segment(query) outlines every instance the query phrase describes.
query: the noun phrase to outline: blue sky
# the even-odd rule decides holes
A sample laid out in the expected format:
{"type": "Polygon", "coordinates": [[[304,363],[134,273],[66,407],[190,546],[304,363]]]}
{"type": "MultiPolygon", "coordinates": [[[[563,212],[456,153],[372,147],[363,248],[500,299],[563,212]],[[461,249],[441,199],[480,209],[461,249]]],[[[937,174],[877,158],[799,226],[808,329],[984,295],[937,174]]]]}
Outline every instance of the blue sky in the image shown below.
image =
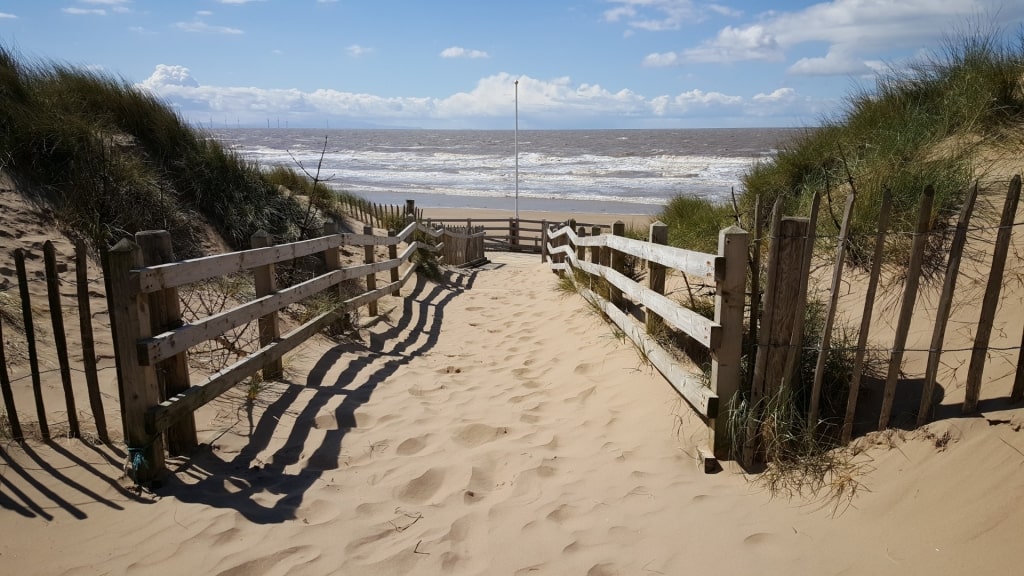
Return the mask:
{"type": "Polygon", "coordinates": [[[1024,20],[1024,2],[1011,0],[833,0],[828,2],[733,0],[521,0],[517,2],[480,0],[10,0],[0,2],[0,41],[26,58],[54,60],[102,71],[147,88],[176,107],[189,121],[222,125],[340,127],[507,128],[513,124],[518,79],[519,128],[653,128],[807,126],[840,109],[843,95],[858,87],[870,87],[875,73],[941,46],[944,37],[975,25],[996,22],[1013,35],[1024,20]]]}

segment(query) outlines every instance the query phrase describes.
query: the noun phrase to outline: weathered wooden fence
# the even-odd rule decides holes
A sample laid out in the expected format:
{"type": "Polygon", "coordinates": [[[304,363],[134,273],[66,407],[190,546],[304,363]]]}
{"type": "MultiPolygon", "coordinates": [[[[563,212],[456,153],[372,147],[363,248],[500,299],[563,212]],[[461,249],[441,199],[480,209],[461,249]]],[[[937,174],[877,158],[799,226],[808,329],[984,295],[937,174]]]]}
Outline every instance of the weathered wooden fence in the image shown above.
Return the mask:
{"type": "MultiPolygon", "coordinates": [[[[458,219],[428,218],[424,221],[429,225],[452,226],[465,226],[485,233],[484,244],[486,250],[526,252],[542,254],[546,241],[546,234],[552,225],[561,225],[565,223],[542,220],[518,219],[513,217],[507,218],[477,218],[458,219]]],[[[579,223],[590,228],[595,225],[579,223]]],[[[601,228],[608,229],[607,225],[601,228]]]]}
{"type": "Polygon", "coordinates": [[[144,233],[135,237],[139,243],[123,240],[108,253],[107,278],[112,327],[121,378],[122,408],[130,462],[137,481],[149,480],[164,469],[164,431],[172,453],[183,453],[196,445],[193,411],[260,370],[269,377],[280,373],[282,356],[350,311],[365,305],[376,315],[376,301],[383,296],[396,293],[416,269],[414,262],[399,279],[399,267],[420,249],[436,252],[444,247],[411,240],[402,255],[396,255],[398,243],[407,241],[417,231],[439,238],[441,232],[413,222],[396,235],[383,237],[366,234],[344,234],[330,233],[320,238],[274,246],[264,232],[253,236],[254,249],[176,262],[170,261],[169,250],[145,250],[145,237],[152,237],[153,244],[166,247],[170,242],[166,233],[144,233]],[[177,309],[177,287],[246,270],[254,273],[257,298],[232,309],[184,325],[177,309]],[[259,321],[260,349],[192,386],[188,380],[188,371],[175,368],[182,366],[188,349],[255,320],[259,321]],[[284,307],[319,293],[339,290],[340,283],[365,277],[367,291],[355,297],[338,296],[338,305],[285,334],[280,334],[276,313],[284,307]],[[321,253],[326,263],[326,273],[284,289],[276,290],[274,264],[321,253]],[[343,246],[364,246],[366,264],[341,268],[338,249],[343,246]],[[373,246],[388,246],[389,260],[374,262],[373,246]],[[375,274],[390,271],[391,282],[378,288],[375,274]]]}
{"type": "MultiPolygon", "coordinates": [[[[74,387],[74,380],[83,378],[98,440],[109,443],[109,437],[98,375],[97,357],[94,347],[93,316],[90,303],[87,250],[83,241],[77,241],[75,254],[76,301],[77,317],[82,346],[81,368],[72,365],[66,338],[70,331],[65,325],[65,304],[62,299],[61,288],[63,282],[54,244],[49,241],[43,243],[44,275],[41,279],[46,283],[46,311],[52,331],[50,338],[56,357],[61,383],[61,391],[67,416],[67,430],[60,433],[70,437],[81,437],[82,431],[74,387]]],[[[28,358],[28,373],[25,377],[30,377],[39,437],[48,441],[51,436],[41,375],[48,371],[41,362],[37,341],[43,338],[37,331],[36,319],[37,309],[33,303],[29,286],[31,281],[26,270],[26,258],[34,256],[23,248],[13,252],[21,312],[21,327],[24,332],[28,358]]],[[[0,389],[11,439],[24,440],[27,434],[19,416],[9,370],[9,360],[5,351],[4,319],[0,319],[0,389]]]]}
{"type": "Polygon", "coordinates": [[[443,246],[441,253],[446,264],[459,267],[477,265],[486,261],[485,252],[485,245],[486,233],[481,226],[472,227],[444,226],[441,238],[443,246]]]}
{"type": "Polygon", "coordinates": [[[362,198],[347,196],[342,196],[338,198],[345,211],[354,218],[370,226],[382,229],[400,229],[406,224],[410,216],[417,221],[423,221],[423,209],[416,209],[414,200],[408,200],[404,206],[380,204],[368,201],[362,198]]]}
{"type": "MultiPolygon", "coordinates": [[[[978,190],[977,184],[967,194],[954,229],[933,230],[936,219],[933,207],[934,192],[929,185],[922,193],[891,343],[881,351],[888,355],[881,386],[880,405],[869,407],[871,418],[877,409],[876,431],[891,427],[898,387],[908,396],[917,393],[917,409],[911,421],[900,424],[922,426],[931,420],[935,405],[938,374],[944,353],[964,351],[944,349],[946,333],[957,292],[957,284],[969,230],[977,235],[987,229],[996,232],[990,261],[978,262],[987,276],[976,323],[970,322],[974,336],[960,413],[967,415],[976,413],[987,359],[992,351],[990,343],[997,307],[1004,284],[1004,274],[1021,188],[1021,177],[1015,176],[1010,182],[998,226],[971,226],[978,190]],[[907,343],[913,317],[922,312],[918,303],[927,246],[946,245],[938,236],[950,234],[941,288],[934,314],[930,343],[927,349],[910,350],[907,343]],[[907,385],[903,375],[904,359],[907,352],[928,353],[921,387],[907,385]]],[[[784,387],[793,383],[796,359],[804,350],[803,314],[807,303],[807,285],[815,239],[818,200],[815,196],[809,218],[784,218],[776,205],[769,233],[768,258],[763,311],[752,320],[751,329],[759,322],[753,378],[746,395],[751,425],[746,432],[743,460],[749,465],[762,454],[763,406],[784,387]]],[[[813,435],[828,427],[841,443],[850,442],[858,418],[859,398],[866,374],[866,355],[870,351],[869,338],[889,228],[891,197],[886,193],[879,212],[874,247],[863,307],[858,321],[857,343],[844,351],[853,354],[852,369],[844,412],[824,415],[822,407],[823,384],[837,310],[856,194],[849,194],[839,232],[820,342],[811,352],[817,355],[812,383],[805,385],[807,429],[813,435]]],[[[1024,339],[1022,335],[1013,388],[1008,399],[1013,403],[1024,399],[1024,339]]]]}
{"type": "Polygon", "coordinates": [[[666,379],[708,423],[709,438],[707,447],[699,447],[706,467],[711,466],[714,457],[725,458],[728,454],[725,412],[740,386],[748,238],[748,234],[737,226],[720,231],[718,254],[708,254],[666,246],[667,227],[659,222],[651,225],[649,242],[623,237],[624,223],[616,222],[610,234],[599,234],[600,228],[593,227],[591,236],[586,236],[587,227],[564,226],[547,234],[550,242],[546,249],[552,260],[552,269],[574,277],[577,272],[606,283],[608,297],[603,296],[604,289],[586,282],[576,282],[580,293],[605,313],[641,350],[666,379]],[[667,267],[704,280],[715,286],[715,311],[713,319],[709,319],[665,296],[665,274],[667,267]],[[712,360],[710,382],[698,371],[686,367],[656,339],[664,324],[685,334],[709,350],[712,360]],[[624,259],[627,255],[645,261],[649,269],[647,287],[624,275],[624,259]],[[644,324],[640,324],[627,308],[626,299],[643,308],[644,324]]]}

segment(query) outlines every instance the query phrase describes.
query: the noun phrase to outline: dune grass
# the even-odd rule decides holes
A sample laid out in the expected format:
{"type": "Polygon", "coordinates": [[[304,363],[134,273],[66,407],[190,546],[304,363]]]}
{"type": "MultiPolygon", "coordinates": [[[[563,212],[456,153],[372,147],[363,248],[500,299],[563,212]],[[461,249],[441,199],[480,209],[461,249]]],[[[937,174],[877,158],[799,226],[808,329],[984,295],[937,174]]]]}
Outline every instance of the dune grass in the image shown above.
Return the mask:
{"type": "Polygon", "coordinates": [[[21,188],[52,207],[65,233],[84,237],[96,248],[143,229],[170,230],[178,257],[197,255],[206,221],[235,249],[248,248],[250,235],[263,228],[281,241],[300,238],[304,229],[321,224],[307,206],[279,190],[278,183],[296,189],[325,205],[335,205],[329,189],[321,183],[312,190],[305,176],[285,167],[267,173],[227,148],[201,130],[187,124],[173,108],[136,85],[100,73],[56,63],[20,61],[12,51],[0,45],[0,168],[13,176],[21,188]]]}

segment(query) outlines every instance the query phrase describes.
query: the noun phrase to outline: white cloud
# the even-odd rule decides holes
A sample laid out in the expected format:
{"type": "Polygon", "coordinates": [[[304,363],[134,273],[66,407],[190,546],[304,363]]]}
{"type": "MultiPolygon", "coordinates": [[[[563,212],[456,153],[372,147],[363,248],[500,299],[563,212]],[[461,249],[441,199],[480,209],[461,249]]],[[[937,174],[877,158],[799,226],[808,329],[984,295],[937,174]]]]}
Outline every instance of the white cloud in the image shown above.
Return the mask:
{"type": "Polygon", "coordinates": [[[373,52],[373,48],[361,46],[357,44],[349,45],[345,50],[351,57],[357,58],[369,54],[373,52]]]}
{"type": "MultiPolygon", "coordinates": [[[[832,0],[814,4],[804,9],[788,12],[774,11],[763,13],[749,24],[723,27],[713,38],[678,53],[683,61],[698,62],[781,61],[787,52],[806,44],[824,44],[827,48],[823,56],[809,55],[792,64],[789,70],[790,74],[824,75],[862,75],[879,68],[878,57],[890,51],[935,43],[949,30],[987,17],[1007,26],[1024,21],[1024,3],[1007,3],[994,0],[903,0],[896,2],[885,0],[832,0]]],[[[713,4],[711,10],[732,16],[740,16],[713,4]]],[[[622,0],[628,2],[641,2],[645,0],[622,0]]]]}
{"type": "Polygon", "coordinates": [[[673,52],[666,53],[652,53],[646,56],[643,60],[643,66],[648,67],[665,67],[677,65],[679,62],[679,58],[677,54],[673,52]]]}
{"type": "Polygon", "coordinates": [[[782,61],[784,55],[775,34],[765,27],[758,25],[754,25],[743,28],[728,26],[721,30],[716,38],[706,42],[695,48],[685,50],[681,53],[684,60],[692,62],[727,62],[749,60],[782,61]]]}
{"type": "Polygon", "coordinates": [[[191,76],[189,69],[183,66],[158,64],[150,77],[140,83],[141,86],[152,90],[158,90],[162,88],[174,86],[181,87],[190,87],[194,88],[199,87],[199,83],[191,76]]]}
{"type": "Polygon", "coordinates": [[[708,118],[747,118],[750,125],[766,125],[766,118],[777,116],[817,119],[832,103],[805,97],[788,87],[750,97],[694,89],[675,94],[648,98],[629,89],[611,90],[596,84],[578,83],[567,77],[540,79],[503,73],[481,78],[470,90],[443,97],[385,97],[323,88],[309,92],[296,89],[265,89],[253,87],[225,87],[200,85],[185,66],[158,65],[150,77],[138,84],[174,105],[186,116],[200,121],[212,113],[241,118],[243,122],[262,123],[268,116],[289,116],[294,123],[321,124],[324,118],[348,120],[383,125],[450,127],[476,127],[502,125],[513,113],[514,81],[519,80],[518,99],[520,115],[538,126],[592,126],[611,122],[624,126],[673,126],[687,119],[708,118]]]}
{"type": "Polygon", "coordinates": [[[15,19],[19,18],[17,16],[13,14],[0,12],[0,19],[15,19]]]}
{"type": "Polygon", "coordinates": [[[207,10],[200,10],[196,12],[197,17],[198,16],[203,16],[201,17],[212,16],[214,12],[207,10]]]}
{"type": "Polygon", "coordinates": [[[223,26],[219,26],[211,25],[201,20],[196,20],[191,22],[178,22],[174,24],[175,28],[188,32],[217,34],[234,35],[244,34],[244,30],[223,26]]]}
{"type": "Polygon", "coordinates": [[[443,58],[468,58],[473,59],[486,58],[490,57],[488,53],[484,51],[467,49],[455,46],[444,49],[439,55],[443,58]]]}
{"type": "Polygon", "coordinates": [[[62,9],[62,12],[73,15],[92,15],[105,16],[107,12],[103,9],[87,9],[75,7],[67,7],[62,9]]]}
{"type": "Polygon", "coordinates": [[[239,5],[249,4],[248,3],[260,1],[266,1],[264,0],[218,0],[216,1],[222,4],[239,5]]]}
{"type": "Polygon", "coordinates": [[[79,2],[87,4],[91,4],[113,6],[126,5],[132,3],[132,0],[79,0],[79,2]]]}
{"type": "Polygon", "coordinates": [[[629,28],[626,32],[627,37],[633,30],[662,31],[679,30],[684,24],[703,22],[713,15],[736,17],[743,13],[719,4],[698,4],[690,0],[609,0],[615,7],[607,10],[602,14],[606,22],[625,22],[629,28]]]}

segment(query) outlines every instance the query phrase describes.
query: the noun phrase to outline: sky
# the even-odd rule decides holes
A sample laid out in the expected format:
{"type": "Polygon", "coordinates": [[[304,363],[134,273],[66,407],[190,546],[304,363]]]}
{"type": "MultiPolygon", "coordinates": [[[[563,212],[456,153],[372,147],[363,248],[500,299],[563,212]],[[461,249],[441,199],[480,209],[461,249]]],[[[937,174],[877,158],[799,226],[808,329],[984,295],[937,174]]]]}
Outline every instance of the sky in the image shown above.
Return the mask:
{"type": "Polygon", "coordinates": [[[150,91],[179,110],[188,121],[204,125],[273,127],[499,129],[528,129],[774,127],[811,126],[842,112],[845,94],[871,88],[875,76],[942,47],[945,40],[972,29],[993,27],[1015,39],[1024,21],[1022,0],[835,0],[824,2],[781,0],[371,0],[0,0],[0,42],[25,60],[61,62],[112,75],[150,91]]]}

